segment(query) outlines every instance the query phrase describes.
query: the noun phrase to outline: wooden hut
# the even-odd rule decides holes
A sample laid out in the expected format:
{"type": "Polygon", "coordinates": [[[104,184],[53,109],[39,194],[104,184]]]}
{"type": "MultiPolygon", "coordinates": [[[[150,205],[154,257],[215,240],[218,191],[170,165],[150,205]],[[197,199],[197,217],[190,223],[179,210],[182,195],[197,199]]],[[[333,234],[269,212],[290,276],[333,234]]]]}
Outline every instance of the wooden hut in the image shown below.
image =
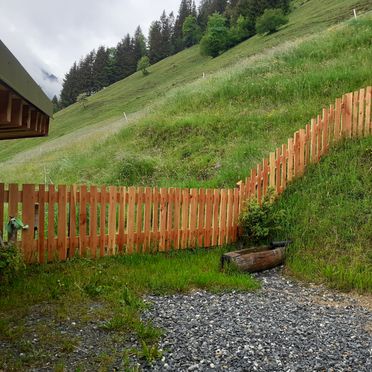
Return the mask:
{"type": "Polygon", "coordinates": [[[0,140],[11,139],[48,136],[50,118],[53,113],[53,107],[52,103],[37,84],[8,49],[0,39],[0,140]]]}

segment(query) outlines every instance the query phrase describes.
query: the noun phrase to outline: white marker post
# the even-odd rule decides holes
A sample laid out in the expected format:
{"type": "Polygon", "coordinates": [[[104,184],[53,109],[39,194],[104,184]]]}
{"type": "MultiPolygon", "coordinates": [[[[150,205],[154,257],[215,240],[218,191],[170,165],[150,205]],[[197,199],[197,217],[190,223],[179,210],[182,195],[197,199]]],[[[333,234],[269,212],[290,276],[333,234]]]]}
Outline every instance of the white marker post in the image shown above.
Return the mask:
{"type": "Polygon", "coordinates": [[[353,9],[354,17],[356,20],[357,18],[357,14],[355,9],[353,9]]]}
{"type": "Polygon", "coordinates": [[[128,120],[127,116],[125,112],[123,112],[124,117],[126,121],[127,123],[128,121],[128,120]]]}

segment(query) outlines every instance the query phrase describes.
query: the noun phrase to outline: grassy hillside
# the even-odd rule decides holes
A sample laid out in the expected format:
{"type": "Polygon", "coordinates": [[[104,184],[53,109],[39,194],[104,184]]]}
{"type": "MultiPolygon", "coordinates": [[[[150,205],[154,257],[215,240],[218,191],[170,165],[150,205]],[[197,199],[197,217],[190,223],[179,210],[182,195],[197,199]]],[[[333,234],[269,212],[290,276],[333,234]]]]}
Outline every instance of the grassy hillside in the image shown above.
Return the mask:
{"type": "MultiPolygon", "coordinates": [[[[155,108],[119,133],[93,145],[79,144],[41,156],[15,168],[3,167],[3,179],[15,181],[44,182],[45,172],[54,183],[139,184],[169,186],[203,186],[216,187],[234,185],[236,181],[247,175],[251,167],[267,153],[285,141],[297,129],[304,126],[311,117],[319,113],[322,107],[344,93],[371,84],[372,50],[370,43],[372,36],[372,16],[366,16],[357,21],[353,20],[332,28],[307,40],[281,46],[247,59],[206,79],[202,79],[170,92],[155,108]]],[[[85,110],[73,106],[70,110],[85,110]]],[[[59,115],[67,115],[66,111],[59,115]]],[[[155,72],[149,77],[154,78],[155,72]]]]}
{"type": "Polygon", "coordinates": [[[318,282],[324,282],[333,287],[344,289],[355,289],[362,291],[372,292],[372,137],[358,141],[347,141],[334,150],[317,165],[307,171],[304,177],[291,185],[279,200],[275,207],[286,210],[287,216],[284,227],[283,237],[291,237],[294,241],[287,263],[290,272],[300,278],[318,282]]]}
{"type": "MultiPolygon", "coordinates": [[[[130,121],[136,125],[136,118],[144,116],[155,105],[157,111],[158,105],[165,101],[164,107],[168,107],[169,97],[180,88],[200,79],[203,73],[208,77],[226,67],[231,66],[225,74],[235,74],[236,69],[241,70],[241,64],[255,64],[258,59],[266,58],[269,64],[270,48],[277,45],[279,50],[288,48],[287,42],[303,37],[308,37],[332,25],[350,17],[354,7],[360,12],[370,9],[369,0],[332,0],[325,2],[321,0],[294,1],[294,11],[290,14],[290,23],[277,33],[269,36],[256,36],[232,49],[215,59],[201,56],[197,46],[166,59],[151,67],[151,74],[145,78],[140,74],[135,74],[107,88],[91,97],[87,109],[74,104],[56,115],[48,138],[16,141],[1,141],[0,146],[0,159],[5,160],[14,158],[19,163],[25,159],[30,160],[30,153],[21,154],[27,149],[36,149],[31,154],[36,163],[41,160],[46,163],[41,165],[37,171],[28,172],[17,181],[44,180],[44,165],[49,173],[50,164],[55,159],[44,154],[55,147],[65,147],[67,159],[62,163],[70,162],[71,147],[88,148],[94,143],[98,141],[111,130],[126,125],[122,118],[124,110],[127,114],[137,113],[130,121]],[[248,58],[264,51],[263,58],[255,56],[250,63],[248,58]],[[92,138],[81,137],[93,133],[92,138]],[[73,138],[75,146],[70,146],[73,138]]],[[[219,109],[229,115],[230,102],[229,97],[223,102],[221,96],[219,109]]],[[[221,83],[220,76],[200,83],[200,89],[207,88],[217,80],[221,83]]],[[[234,105],[242,111],[248,109],[244,96],[234,105]]],[[[6,166],[4,172],[5,180],[10,180],[17,171],[6,172],[6,166]]],[[[112,182],[112,180],[102,175],[93,182],[112,182]]],[[[62,177],[52,181],[70,182],[79,180],[62,177]]],[[[89,178],[81,176],[81,182],[89,178]]],[[[157,118],[149,117],[153,123],[157,118]]],[[[135,144],[134,151],[138,152],[135,144]]],[[[53,177],[55,170],[51,170],[53,177]]],[[[177,115],[183,115],[182,111],[177,115]]]]}

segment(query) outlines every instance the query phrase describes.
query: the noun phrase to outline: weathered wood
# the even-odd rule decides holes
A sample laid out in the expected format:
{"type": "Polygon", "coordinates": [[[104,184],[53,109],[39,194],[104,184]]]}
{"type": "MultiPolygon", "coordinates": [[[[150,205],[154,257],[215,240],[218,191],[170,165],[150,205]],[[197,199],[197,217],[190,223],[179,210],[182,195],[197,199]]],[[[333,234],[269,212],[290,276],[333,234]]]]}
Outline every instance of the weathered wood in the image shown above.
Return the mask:
{"type": "Polygon", "coordinates": [[[227,265],[232,264],[242,271],[251,272],[257,272],[273,268],[283,263],[285,258],[285,249],[284,247],[273,249],[272,250],[267,247],[258,247],[256,248],[246,249],[239,251],[230,252],[223,255],[221,261],[222,269],[226,267],[227,265]]]}

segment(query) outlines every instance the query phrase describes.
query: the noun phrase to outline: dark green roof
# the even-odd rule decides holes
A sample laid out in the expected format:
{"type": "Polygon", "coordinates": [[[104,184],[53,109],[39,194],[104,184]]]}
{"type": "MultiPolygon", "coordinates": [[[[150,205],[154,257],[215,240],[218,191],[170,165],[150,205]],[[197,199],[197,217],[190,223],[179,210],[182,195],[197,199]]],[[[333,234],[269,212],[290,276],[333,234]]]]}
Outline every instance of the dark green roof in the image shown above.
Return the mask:
{"type": "Polygon", "coordinates": [[[15,57],[4,44],[0,39],[0,81],[4,82],[9,87],[19,95],[38,109],[51,117],[53,113],[53,105],[49,99],[42,90],[27,72],[15,57]]]}

